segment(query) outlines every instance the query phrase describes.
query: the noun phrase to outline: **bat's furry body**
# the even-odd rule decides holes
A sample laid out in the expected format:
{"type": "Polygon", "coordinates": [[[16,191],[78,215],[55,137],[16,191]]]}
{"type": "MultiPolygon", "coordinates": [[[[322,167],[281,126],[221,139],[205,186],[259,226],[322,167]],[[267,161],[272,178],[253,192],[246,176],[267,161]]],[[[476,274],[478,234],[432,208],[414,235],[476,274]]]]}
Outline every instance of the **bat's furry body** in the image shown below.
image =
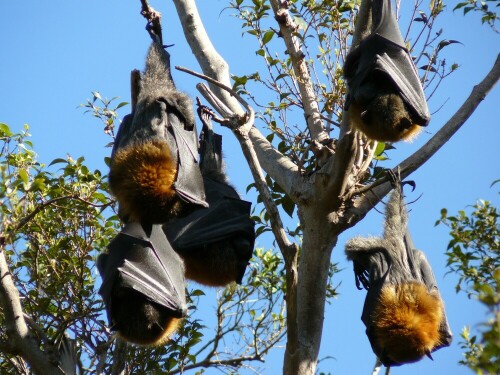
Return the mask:
{"type": "Polygon", "coordinates": [[[223,286],[233,282],[241,283],[245,271],[253,251],[254,235],[254,225],[250,217],[250,204],[241,200],[234,188],[229,185],[224,169],[222,158],[222,137],[213,132],[209,113],[200,108],[200,117],[204,125],[202,131],[200,143],[200,167],[204,181],[207,201],[210,205],[208,210],[203,209],[193,212],[189,216],[166,223],[164,229],[174,248],[184,260],[186,278],[208,286],[223,286]]]}
{"type": "Polygon", "coordinates": [[[120,204],[121,211],[127,215],[129,220],[139,221],[144,218],[156,222],[160,222],[168,215],[174,214],[180,203],[173,186],[176,176],[176,160],[173,158],[167,143],[155,140],[138,144],[118,150],[114,155],[110,177],[110,186],[120,204]]]}
{"type": "Polygon", "coordinates": [[[397,185],[386,207],[386,218],[383,238],[375,237],[364,238],[360,237],[353,238],[346,243],[346,254],[349,260],[353,261],[357,284],[361,284],[368,290],[362,315],[362,319],[366,327],[366,332],[375,353],[385,366],[395,366],[416,361],[436,350],[451,343],[451,333],[448,325],[442,300],[439,294],[432,270],[423,252],[414,249],[407,225],[407,214],[402,197],[401,185],[397,185]]]}
{"type": "Polygon", "coordinates": [[[414,139],[421,131],[422,127],[416,124],[412,118],[400,96],[394,93],[383,94],[378,96],[368,103],[364,104],[355,102],[350,105],[349,111],[352,125],[358,130],[365,134],[368,138],[382,142],[396,142],[401,140],[410,141],[414,139]]]}
{"type": "MultiPolygon", "coordinates": [[[[109,177],[110,188],[120,204],[120,214],[128,220],[161,223],[166,221],[179,211],[186,199],[180,199],[179,191],[175,183],[178,177],[179,153],[179,142],[186,140],[192,144],[192,148],[196,147],[196,136],[194,130],[194,117],[191,100],[188,96],[176,90],[170,74],[169,56],[159,43],[152,43],[147,56],[145,72],[142,77],[136,105],[132,114],[125,117],[118,132],[112,154],[109,177]]],[[[205,196],[201,193],[196,199],[203,201],[205,196]]],[[[199,178],[201,185],[201,176],[196,165],[199,178]]]]}
{"type": "Polygon", "coordinates": [[[402,38],[397,21],[391,9],[391,0],[373,0],[372,8],[373,24],[372,32],[355,48],[350,52],[346,58],[344,66],[344,74],[349,90],[346,98],[345,109],[349,111],[352,126],[363,133],[369,138],[382,142],[396,142],[402,140],[410,141],[421,131],[421,127],[428,124],[430,116],[425,97],[416,68],[402,38]]]}
{"type": "Polygon", "coordinates": [[[421,283],[409,282],[404,284],[384,286],[381,291],[379,300],[372,314],[373,325],[371,333],[377,346],[383,348],[388,357],[396,363],[410,363],[418,360],[442,344],[439,330],[443,317],[443,304],[437,293],[430,293],[425,285],[421,283]]]}

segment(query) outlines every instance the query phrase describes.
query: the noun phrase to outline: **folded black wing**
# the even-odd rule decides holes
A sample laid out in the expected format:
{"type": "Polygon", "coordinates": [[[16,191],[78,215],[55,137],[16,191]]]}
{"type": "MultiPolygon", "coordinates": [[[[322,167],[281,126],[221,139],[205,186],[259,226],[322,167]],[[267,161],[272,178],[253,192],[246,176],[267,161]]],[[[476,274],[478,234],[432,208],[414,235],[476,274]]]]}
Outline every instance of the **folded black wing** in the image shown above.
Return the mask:
{"type": "Polygon", "coordinates": [[[251,203],[246,201],[241,200],[233,188],[225,184],[214,181],[209,178],[204,178],[207,200],[210,204],[209,208],[198,210],[185,217],[173,221],[164,226],[167,235],[175,249],[182,252],[208,244],[218,242],[225,239],[233,237],[243,237],[249,240],[253,246],[255,238],[254,223],[250,217],[251,203]]]}
{"type": "Polygon", "coordinates": [[[108,312],[108,318],[112,302],[112,292],[118,288],[131,289],[141,294],[149,300],[167,308],[179,317],[185,316],[186,312],[185,287],[182,262],[178,255],[172,249],[162,230],[160,225],[152,225],[149,236],[139,223],[133,222],[126,225],[122,232],[110,243],[108,254],[102,254],[98,260],[98,267],[103,281],[99,292],[103,298],[108,312]]]}
{"type": "MultiPolygon", "coordinates": [[[[425,255],[422,251],[414,250],[414,257],[418,265],[418,269],[420,272],[420,276],[422,281],[427,287],[430,292],[433,291],[439,295],[439,293],[436,280],[431,267],[425,255]]],[[[443,318],[439,328],[440,338],[440,345],[436,346],[433,350],[434,351],[444,347],[450,346],[452,341],[452,333],[450,328],[448,322],[444,305],[443,306],[443,318]]],[[[439,296],[440,300],[442,298],[439,296]]]]}
{"type": "Polygon", "coordinates": [[[390,81],[405,103],[419,126],[426,126],[431,118],[417,70],[402,38],[396,18],[391,9],[391,0],[373,0],[373,23],[377,25],[372,33],[349,55],[344,67],[344,74],[349,83],[350,95],[350,101],[355,101],[363,103],[369,102],[380,93],[380,85],[390,81]]]}
{"type": "MultiPolygon", "coordinates": [[[[204,207],[208,207],[205,194],[202,175],[197,161],[198,149],[197,134],[195,125],[190,123],[190,127],[186,128],[185,124],[187,120],[180,118],[178,114],[170,110],[168,115],[172,133],[177,147],[178,168],[177,175],[174,185],[175,190],[181,199],[187,202],[196,204],[204,207]]],[[[167,112],[169,107],[167,103],[167,112]]]]}

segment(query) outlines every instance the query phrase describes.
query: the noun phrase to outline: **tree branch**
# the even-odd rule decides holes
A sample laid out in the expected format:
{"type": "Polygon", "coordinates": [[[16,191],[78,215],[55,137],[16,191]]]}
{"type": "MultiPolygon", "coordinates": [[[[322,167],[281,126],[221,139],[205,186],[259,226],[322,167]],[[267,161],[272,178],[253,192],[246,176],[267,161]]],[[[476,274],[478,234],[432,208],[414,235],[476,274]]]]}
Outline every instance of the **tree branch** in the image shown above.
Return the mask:
{"type": "Polygon", "coordinates": [[[301,98],[305,116],[312,140],[320,142],[327,140],[329,136],[325,130],[317,101],[317,97],[313,89],[311,78],[307,64],[305,60],[305,55],[301,48],[300,43],[296,35],[299,26],[294,22],[288,10],[288,5],[287,1],[279,0],[271,0],[270,2],[275,15],[275,18],[279,25],[281,33],[291,60],[301,98]]]}
{"type": "MultiPolygon", "coordinates": [[[[231,87],[229,81],[229,68],[224,59],[218,54],[205,31],[194,0],[173,0],[187,40],[205,75],[213,78],[227,87],[231,87]]],[[[287,193],[295,201],[308,198],[302,195],[303,180],[298,172],[297,166],[289,159],[275,149],[256,127],[252,126],[248,134],[261,166],[287,193]]],[[[238,115],[242,115],[243,111],[236,98],[219,86],[213,84],[209,85],[217,98],[232,112],[238,115]]],[[[227,113],[220,114],[227,118],[227,113]]]]}
{"type": "MultiPolygon", "coordinates": [[[[342,118],[341,129],[336,153],[321,170],[319,175],[323,177],[318,180],[320,185],[317,190],[324,193],[323,199],[328,198],[329,205],[328,209],[334,211],[342,202],[344,194],[356,181],[348,179],[352,176],[352,169],[355,159],[357,143],[356,138],[355,131],[350,129],[350,115],[348,111],[344,111],[342,118]],[[326,188],[322,185],[326,184],[326,188]]],[[[363,0],[360,6],[352,40],[351,51],[358,46],[361,42],[369,33],[372,27],[371,4],[371,0],[363,0]]]]}
{"type": "Polygon", "coordinates": [[[25,321],[18,291],[14,284],[11,273],[8,266],[3,247],[0,250],[0,303],[2,307],[5,320],[6,330],[9,341],[8,345],[10,354],[21,355],[23,359],[27,362],[35,373],[43,375],[59,374],[63,374],[56,364],[52,363],[49,359],[49,355],[40,350],[39,345],[32,336],[25,321]]]}
{"type": "MultiPolygon", "coordinates": [[[[204,27],[194,0],[173,0],[180,20],[182,25],[185,37],[203,72],[208,76],[213,78],[227,86],[230,86],[229,68],[227,62],[219,55],[208,36],[204,27]]],[[[210,87],[222,101],[235,113],[241,115],[243,111],[238,103],[229,93],[214,85],[210,87]]]]}
{"type": "MultiPolygon", "coordinates": [[[[179,70],[194,75],[211,83],[219,87],[228,92],[244,105],[249,113],[251,120],[247,120],[247,124],[244,131],[245,135],[250,139],[252,145],[253,153],[256,157],[256,160],[259,171],[261,169],[258,156],[254,146],[257,145],[259,150],[263,151],[269,168],[273,173],[266,170],[295,202],[302,201],[306,199],[303,193],[304,181],[300,175],[297,166],[275,149],[272,146],[253,125],[254,117],[254,112],[250,105],[237,93],[227,86],[207,76],[182,67],[175,67],[179,70]]],[[[202,84],[198,84],[197,87],[200,92],[220,114],[228,120],[234,115],[214,94],[211,90],[202,84]]],[[[223,125],[228,126],[229,120],[225,121],[218,121],[223,125]]],[[[249,161],[250,169],[252,167],[249,161]]]]}

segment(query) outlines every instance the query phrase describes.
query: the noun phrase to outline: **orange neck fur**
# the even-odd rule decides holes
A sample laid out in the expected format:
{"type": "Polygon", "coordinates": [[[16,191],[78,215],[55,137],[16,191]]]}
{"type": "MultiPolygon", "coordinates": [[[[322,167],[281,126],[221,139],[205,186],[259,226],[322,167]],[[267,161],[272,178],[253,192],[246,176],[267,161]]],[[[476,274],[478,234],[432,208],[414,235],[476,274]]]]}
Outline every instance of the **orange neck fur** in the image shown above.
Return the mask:
{"type": "Polygon", "coordinates": [[[376,345],[380,347],[387,356],[397,363],[413,362],[421,359],[426,353],[430,353],[434,348],[440,344],[440,336],[439,329],[443,316],[443,306],[438,294],[429,293],[426,286],[420,283],[411,282],[400,285],[391,285],[383,287],[376,307],[372,315],[373,332],[376,345]]]}

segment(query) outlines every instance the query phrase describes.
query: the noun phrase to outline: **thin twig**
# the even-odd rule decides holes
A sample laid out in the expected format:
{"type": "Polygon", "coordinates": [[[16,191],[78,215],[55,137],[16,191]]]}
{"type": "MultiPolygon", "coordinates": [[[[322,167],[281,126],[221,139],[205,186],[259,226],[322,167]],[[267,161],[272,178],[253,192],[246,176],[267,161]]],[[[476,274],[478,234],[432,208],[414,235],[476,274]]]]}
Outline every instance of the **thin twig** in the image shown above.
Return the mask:
{"type": "Polygon", "coordinates": [[[238,93],[228,86],[210,77],[181,66],[175,66],[175,69],[179,70],[197,77],[207,81],[221,88],[229,93],[239,101],[245,108],[249,112],[254,110],[252,108],[245,99],[238,94],[238,93]]]}

